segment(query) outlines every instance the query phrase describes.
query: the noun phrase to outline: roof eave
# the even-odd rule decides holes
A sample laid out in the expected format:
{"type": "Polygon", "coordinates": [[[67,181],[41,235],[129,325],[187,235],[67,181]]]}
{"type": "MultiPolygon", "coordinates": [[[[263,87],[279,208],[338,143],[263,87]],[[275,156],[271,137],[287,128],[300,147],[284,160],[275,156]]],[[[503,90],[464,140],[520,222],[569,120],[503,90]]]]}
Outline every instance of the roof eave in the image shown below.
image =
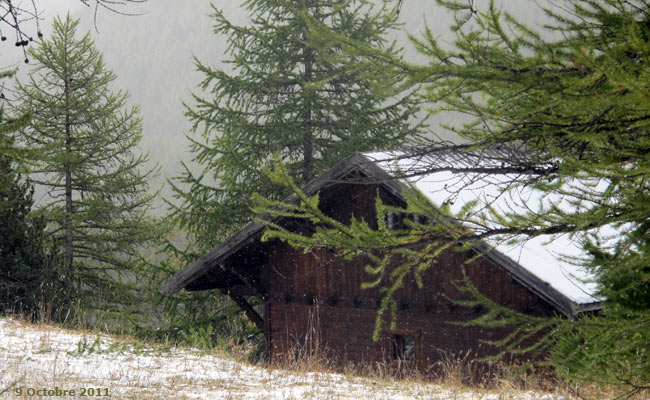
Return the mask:
{"type": "MultiPolygon", "coordinates": [[[[171,295],[186,287],[240,249],[251,240],[261,235],[265,227],[263,224],[254,221],[248,224],[225,241],[196,260],[166,281],[161,290],[164,294],[171,295]]],[[[370,160],[359,153],[354,153],[347,158],[323,174],[311,181],[302,188],[303,192],[309,196],[313,195],[328,184],[346,175],[354,168],[369,169],[375,174],[383,173],[386,179],[391,178],[389,174],[372,164],[370,160]]],[[[293,195],[284,201],[294,203],[298,201],[297,196],[293,195]]],[[[396,190],[395,185],[391,185],[392,190],[396,190]]],[[[261,220],[268,215],[261,215],[261,220]]]]}

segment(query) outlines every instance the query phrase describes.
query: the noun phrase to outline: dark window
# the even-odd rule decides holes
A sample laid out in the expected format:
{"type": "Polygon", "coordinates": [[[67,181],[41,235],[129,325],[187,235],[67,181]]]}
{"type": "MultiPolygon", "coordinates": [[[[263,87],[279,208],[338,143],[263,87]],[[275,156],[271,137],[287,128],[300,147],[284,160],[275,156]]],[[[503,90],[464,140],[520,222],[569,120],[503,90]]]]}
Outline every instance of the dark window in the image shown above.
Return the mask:
{"type": "Polygon", "coordinates": [[[386,216],[386,223],[387,229],[395,229],[397,225],[395,220],[396,218],[395,214],[391,212],[388,212],[386,216]]]}
{"type": "Polygon", "coordinates": [[[396,214],[391,212],[387,212],[385,221],[388,229],[408,229],[408,224],[404,221],[409,220],[413,221],[416,223],[425,223],[428,221],[427,218],[418,214],[412,214],[402,213],[396,214]]]}
{"type": "Polygon", "coordinates": [[[392,342],[392,358],[395,360],[399,359],[402,360],[411,360],[415,359],[415,340],[413,336],[407,335],[393,335],[392,342]]]}

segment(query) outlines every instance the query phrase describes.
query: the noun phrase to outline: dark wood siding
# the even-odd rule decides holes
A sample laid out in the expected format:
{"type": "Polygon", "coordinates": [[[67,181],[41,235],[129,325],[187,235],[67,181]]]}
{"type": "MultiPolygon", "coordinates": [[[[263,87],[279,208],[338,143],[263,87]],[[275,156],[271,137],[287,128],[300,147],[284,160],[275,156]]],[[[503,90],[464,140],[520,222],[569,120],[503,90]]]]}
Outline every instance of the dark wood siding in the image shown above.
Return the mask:
{"type": "Polygon", "coordinates": [[[281,359],[293,351],[305,351],[317,347],[335,362],[348,363],[363,363],[390,362],[390,345],[387,339],[392,333],[411,335],[417,339],[416,362],[419,369],[425,370],[442,360],[458,358],[471,359],[497,353],[496,349],[481,341],[499,338],[508,333],[502,330],[473,327],[461,327],[450,322],[467,320],[476,316],[473,310],[454,309],[450,310],[444,308],[430,312],[418,311],[398,311],[398,328],[394,331],[386,329],[377,343],[372,338],[376,315],[375,309],[336,306],[270,302],[269,306],[271,321],[269,335],[272,359],[276,360],[281,359]]]}
{"type": "MultiPolygon", "coordinates": [[[[344,260],[331,251],[321,249],[309,254],[279,241],[268,246],[262,277],[269,296],[267,302],[267,341],[272,358],[281,357],[297,346],[312,345],[317,342],[335,358],[343,362],[381,362],[389,352],[386,339],[375,342],[371,339],[381,293],[377,289],[362,289],[361,284],[369,279],[364,270],[364,259],[344,260]]],[[[399,306],[397,332],[385,331],[386,336],[402,333],[417,338],[416,363],[423,370],[443,357],[462,356],[479,357],[495,351],[480,341],[500,337],[507,332],[471,327],[461,327],[450,322],[474,319],[481,310],[459,307],[446,299],[460,296],[452,282],[462,279],[462,267],[476,287],[489,298],[516,310],[540,316],[554,315],[552,307],[518,283],[502,268],[485,258],[466,263],[475,254],[445,251],[423,275],[423,289],[418,288],[412,276],[396,294],[399,306]]],[[[377,185],[343,185],[330,189],[330,195],[324,197],[323,206],[339,220],[346,222],[352,217],[374,223],[377,185]]],[[[384,201],[391,201],[389,194],[380,192],[384,201]]]]}

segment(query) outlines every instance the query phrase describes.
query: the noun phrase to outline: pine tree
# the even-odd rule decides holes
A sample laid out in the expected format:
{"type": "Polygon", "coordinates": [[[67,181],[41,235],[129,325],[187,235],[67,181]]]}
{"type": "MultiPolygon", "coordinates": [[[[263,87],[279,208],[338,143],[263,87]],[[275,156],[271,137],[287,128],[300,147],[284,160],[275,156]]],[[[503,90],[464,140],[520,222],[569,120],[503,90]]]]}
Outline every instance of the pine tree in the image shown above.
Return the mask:
{"type": "MultiPolygon", "coordinates": [[[[45,242],[45,224],[42,217],[34,216],[31,211],[33,200],[33,188],[17,171],[13,157],[17,157],[19,162],[22,154],[13,144],[15,131],[24,126],[29,119],[24,117],[9,122],[4,119],[4,109],[0,106],[0,141],[2,145],[0,155],[0,312],[26,315],[34,320],[39,319],[41,311],[53,311],[49,306],[55,306],[56,294],[62,294],[63,285],[57,279],[52,263],[55,253],[48,253],[45,242]]],[[[12,76],[7,72],[4,77],[12,76]]]]}
{"type": "Polygon", "coordinates": [[[89,35],[76,38],[78,22],[69,16],[54,21],[52,37],[31,49],[28,54],[35,62],[27,83],[17,83],[19,96],[15,111],[21,114],[31,113],[31,119],[21,136],[21,145],[35,151],[37,158],[30,179],[47,194],[41,211],[45,216],[49,231],[61,252],[63,260],[58,273],[74,287],[76,297],[87,307],[109,307],[113,304],[128,304],[131,300],[127,295],[141,247],[152,238],[153,230],[145,211],[152,196],[148,191],[147,181],[152,171],[141,172],[148,158],[137,153],[136,147],[141,137],[141,124],[137,107],[126,108],[127,93],[121,92],[113,93],[109,87],[115,76],[104,64],[89,35]]]}
{"type": "Polygon", "coordinates": [[[52,263],[56,261],[56,253],[48,251],[45,236],[45,222],[42,216],[34,216],[31,211],[33,200],[33,189],[14,168],[12,160],[6,156],[0,156],[0,312],[21,314],[37,321],[40,317],[49,318],[56,317],[55,313],[64,307],[58,307],[67,303],[62,295],[65,286],[64,282],[59,281],[52,263]]]}
{"type": "Polygon", "coordinates": [[[310,33],[326,27],[346,38],[383,49],[394,58],[401,54],[384,39],[387,32],[396,27],[394,14],[384,9],[375,11],[368,1],[314,0],[249,0],[245,4],[251,13],[251,25],[243,27],[232,25],[221,12],[214,9],[215,32],[228,38],[230,45],[228,63],[234,68],[232,73],[217,69],[197,60],[197,68],[206,76],[201,86],[206,95],[195,94],[191,105],[187,106],[187,115],[193,123],[193,133],[201,136],[190,138],[195,160],[203,170],[197,176],[188,169],[178,180],[177,197],[184,203],[174,210],[181,225],[194,235],[201,250],[208,249],[251,218],[249,209],[254,192],[268,198],[283,198],[287,192],[271,183],[261,170],[271,164],[274,152],[279,154],[296,180],[305,183],[354,151],[368,151],[393,147],[418,130],[410,125],[417,107],[413,96],[408,94],[396,99],[380,96],[371,88],[389,77],[388,68],[361,68],[356,58],[342,52],[343,42],[310,33]]]}
{"type": "MultiPolygon", "coordinates": [[[[427,66],[402,65],[410,79],[402,85],[421,85],[423,95],[441,111],[455,111],[469,116],[473,121],[461,126],[440,126],[457,132],[465,141],[461,144],[432,143],[412,146],[411,151],[432,161],[424,169],[428,173],[439,171],[497,176],[507,190],[523,187],[549,194],[539,202],[522,199],[523,213],[500,211],[480,202],[466,205],[458,215],[446,208],[434,206],[411,196],[407,211],[429,215],[431,220],[456,220],[473,229],[449,229],[445,238],[438,228],[413,223],[407,231],[373,230],[360,223],[350,227],[335,224],[307,200],[293,211],[330,227],[300,240],[277,228],[268,234],[304,247],[331,246],[346,254],[364,254],[372,259],[376,247],[401,254],[405,260],[395,271],[388,270],[387,257],[375,258],[372,281],[387,277],[390,285],[381,312],[386,313],[397,304],[390,298],[405,275],[422,273],[422,260],[432,260],[445,247],[467,248],[474,241],[492,237],[502,240],[525,240],[532,237],[569,234],[584,245],[585,258],[576,260],[594,272],[601,296],[607,299],[602,314],[576,321],[557,319],[536,320],[491,303],[472,288],[471,282],[464,282],[465,291],[491,311],[476,324],[516,324],[519,333],[531,335],[543,328],[551,333],[539,344],[551,350],[551,361],[561,375],[571,379],[621,385],[633,393],[650,388],[650,340],[648,232],[647,220],[650,213],[650,97],[650,3],[646,1],[585,0],[566,2],[566,7],[544,10],[550,22],[541,33],[529,28],[491,2],[488,9],[481,9],[471,0],[438,0],[439,4],[456,13],[457,40],[452,48],[442,45],[428,29],[415,44],[431,61],[427,66]],[[468,167],[450,164],[444,156],[452,152],[465,156],[468,167]],[[416,243],[427,243],[424,251],[405,251],[416,243]]],[[[369,49],[360,44],[356,47],[375,57],[386,57],[383,52],[369,49]]],[[[278,179],[297,188],[284,174],[277,174],[278,179]]],[[[499,345],[520,343],[516,337],[499,345]]]]}

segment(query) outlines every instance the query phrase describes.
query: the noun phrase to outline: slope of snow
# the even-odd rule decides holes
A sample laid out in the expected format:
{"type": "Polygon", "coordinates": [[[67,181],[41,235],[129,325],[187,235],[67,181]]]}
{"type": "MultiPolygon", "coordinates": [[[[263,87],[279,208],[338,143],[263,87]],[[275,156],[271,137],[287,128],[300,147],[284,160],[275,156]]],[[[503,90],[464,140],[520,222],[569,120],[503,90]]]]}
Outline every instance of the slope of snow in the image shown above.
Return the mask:
{"type": "MultiPolygon", "coordinates": [[[[597,288],[591,276],[570,259],[584,255],[579,245],[569,234],[550,237],[539,237],[513,244],[502,238],[485,241],[576,303],[585,304],[600,301],[593,295],[597,288]]],[[[455,174],[451,172],[438,172],[406,178],[412,184],[436,205],[449,204],[452,212],[457,213],[467,203],[474,200],[479,200],[481,204],[488,204],[502,213],[525,213],[541,204],[549,208],[551,203],[566,207],[562,200],[528,188],[515,188],[504,193],[500,192],[507,184],[509,177],[487,176],[479,176],[475,174],[455,174]]],[[[397,161],[386,161],[396,156],[389,153],[371,153],[365,155],[368,159],[378,161],[378,166],[394,176],[398,172],[423,170],[427,167],[426,160],[401,159],[397,161]]]]}
{"type": "Polygon", "coordinates": [[[40,398],[40,396],[16,396],[17,390],[22,389],[24,394],[29,390],[76,390],[76,397],[57,397],[62,398],[78,398],[82,388],[93,388],[102,394],[93,398],[130,399],[371,399],[551,399],[556,397],[533,392],[480,394],[432,384],[372,379],[318,372],[298,373],[247,365],[216,355],[190,350],[174,350],[170,351],[136,348],[106,336],[89,335],[44,325],[28,325],[9,319],[0,319],[0,392],[9,388],[0,398],[40,398]]]}

